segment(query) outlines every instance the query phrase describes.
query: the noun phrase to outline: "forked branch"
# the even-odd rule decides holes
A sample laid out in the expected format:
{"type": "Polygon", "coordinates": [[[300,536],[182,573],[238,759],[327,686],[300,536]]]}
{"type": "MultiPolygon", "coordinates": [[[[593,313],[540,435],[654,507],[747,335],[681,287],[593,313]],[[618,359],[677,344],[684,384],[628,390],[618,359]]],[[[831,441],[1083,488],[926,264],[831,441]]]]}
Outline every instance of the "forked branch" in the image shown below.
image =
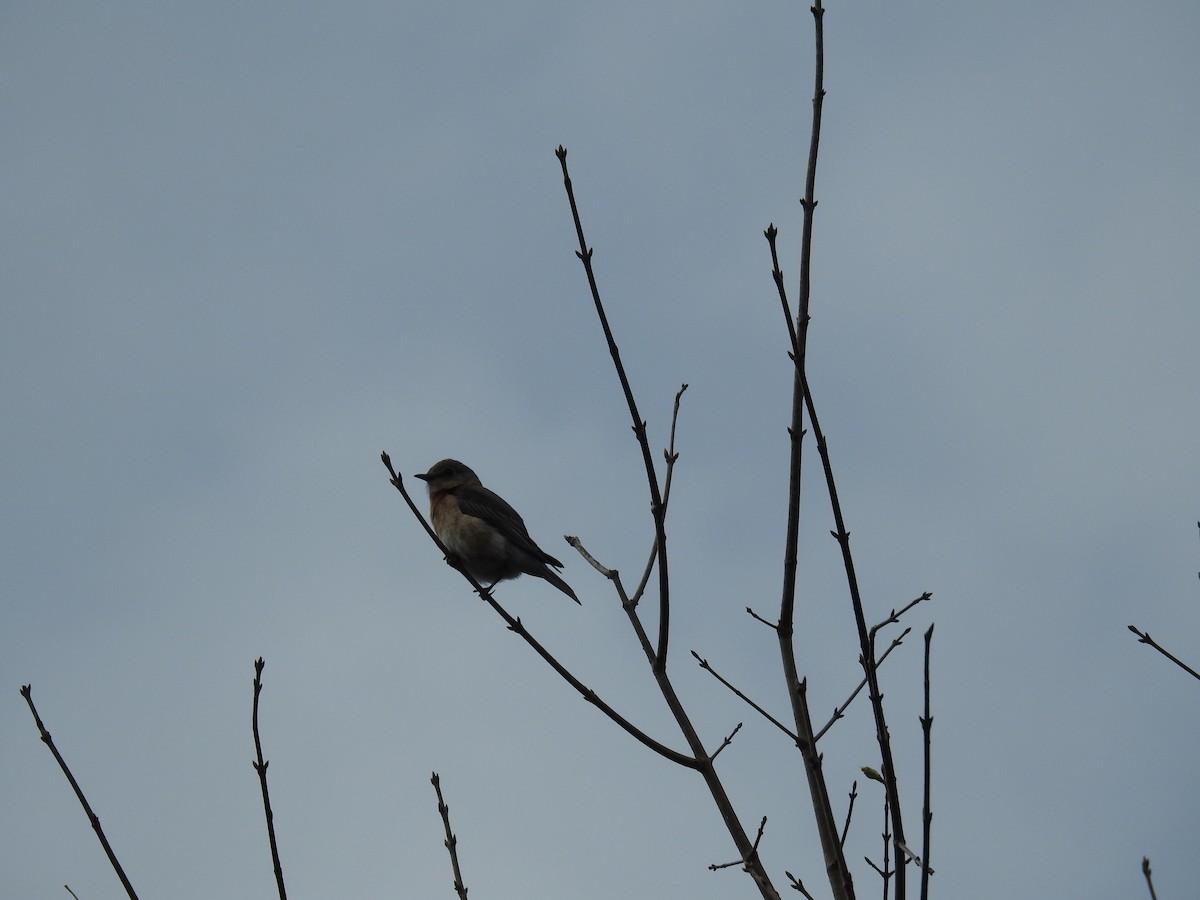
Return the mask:
{"type": "Polygon", "coordinates": [[[632,421],[632,427],[641,451],[649,491],[658,557],[659,589],[659,630],[654,667],[665,671],[669,640],[669,589],[668,566],[665,526],[665,507],[646,432],[646,423],[641,417],[600,296],[592,264],[593,251],[586,241],[566,160],[568,151],[561,144],[556,150],[579,244],[577,255],[584,267],[596,312],[604,334],[632,421]]]}
{"type": "Polygon", "coordinates": [[[793,393],[790,426],[789,487],[782,594],[778,624],[774,626],[777,633],[786,688],[792,708],[797,743],[802,755],[827,875],[836,900],[848,900],[854,896],[851,874],[845,860],[816,746],[804,683],[797,670],[794,643],[794,625],[800,517],[802,453],[805,429],[803,421],[807,392],[805,361],[811,287],[811,255],[816,174],[820,143],[824,88],[823,6],[820,0],[816,0],[811,9],[814,17],[815,63],[812,123],[802,207],[803,211],[798,312],[793,326],[775,243],[777,231],[772,224],[765,233],[772,252],[773,276],[787,322],[793,367],[793,393]]]}
{"type": "MultiPolygon", "coordinates": [[[[457,569],[479,594],[505,622],[511,631],[519,635],[569,684],[586,700],[595,706],[624,730],[655,752],[671,761],[688,768],[697,768],[699,764],[695,757],[680,753],[662,744],[643,732],[622,716],[568,670],[538,641],[532,636],[518,618],[514,617],[497,601],[489,590],[482,585],[465,569],[457,569]]],[[[446,557],[450,557],[449,551],[425,519],[407,491],[402,478],[395,470],[389,455],[384,451],[380,457],[389,474],[391,483],[400,493],[414,515],[421,523],[429,536],[446,557]]]]}

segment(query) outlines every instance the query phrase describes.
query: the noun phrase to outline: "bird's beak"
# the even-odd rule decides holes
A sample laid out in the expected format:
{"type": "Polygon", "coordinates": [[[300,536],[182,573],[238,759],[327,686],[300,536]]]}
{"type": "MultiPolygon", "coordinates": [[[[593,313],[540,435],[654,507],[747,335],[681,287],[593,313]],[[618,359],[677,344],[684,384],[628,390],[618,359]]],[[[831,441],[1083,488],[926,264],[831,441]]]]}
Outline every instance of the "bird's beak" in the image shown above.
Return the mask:
{"type": "Polygon", "coordinates": [[[417,474],[413,477],[428,482],[431,478],[426,474],[420,473],[422,474],[417,474]]]}

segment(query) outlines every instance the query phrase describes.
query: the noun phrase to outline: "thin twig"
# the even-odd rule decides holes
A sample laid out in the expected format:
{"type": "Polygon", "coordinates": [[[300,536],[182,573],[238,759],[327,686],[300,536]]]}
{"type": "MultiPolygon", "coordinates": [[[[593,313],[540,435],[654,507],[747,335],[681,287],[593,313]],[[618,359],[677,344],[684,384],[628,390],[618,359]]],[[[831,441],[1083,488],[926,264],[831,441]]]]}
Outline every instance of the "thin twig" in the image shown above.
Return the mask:
{"type": "MultiPolygon", "coordinates": [[[[844,717],[846,710],[867,683],[866,677],[864,676],[845,702],[835,710],[829,721],[825,725],[814,737],[814,741],[819,741],[837,721],[844,717]]],[[[895,649],[900,646],[906,636],[911,632],[911,628],[906,628],[892,643],[880,657],[876,664],[881,665],[891,653],[895,649]]]]}
{"type": "Polygon", "coordinates": [[[908,603],[897,611],[894,607],[888,617],[872,627],[870,631],[872,636],[887,625],[898,623],[900,618],[911,609],[922,602],[930,600],[932,596],[931,592],[926,592],[908,603]]]}
{"type": "Polygon", "coordinates": [[[1142,865],[1143,873],[1151,896],[1151,900],[1157,900],[1157,895],[1153,883],[1150,862],[1148,857],[1144,857],[1142,865]]]}
{"type": "MultiPolygon", "coordinates": [[[[891,844],[889,839],[891,836],[888,831],[890,821],[889,810],[890,794],[885,791],[884,816],[884,830],[882,834],[883,846],[883,900],[888,900],[888,881],[893,872],[890,862],[890,854],[891,844]]],[[[900,856],[898,852],[895,872],[903,871],[904,866],[900,864],[900,856]]],[[[897,875],[897,891],[901,882],[897,875]]]]}
{"type": "MultiPolygon", "coordinates": [[[[607,567],[598,561],[584,546],[579,538],[573,535],[563,535],[566,542],[576,550],[584,559],[588,563],[601,574],[615,584],[619,584],[619,573],[617,569],[607,567]]],[[[624,603],[627,599],[622,589],[621,597],[624,603]]]]}
{"type": "MultiPolygon", "coordinates": [[[[674,467],[679,455],[675,448],[675,439],[682,394],[687,390],[688,384],[684,382],[675,395],[671,424],[669,446],[664,452],[666,468],[663,491],[663,504],[664,518],[669,503],[674,467]]],[[[632,596],[631,602],[635,606],[639,603],[653,571],[658,552],[658,544],[656,539],[650,551],[649,557],[638,585],[632,596]]]]}
{"type": "Polygon", "coordinates": [[[444,800],[440,785],[440,779],[437,772],[433,772],[431,782],[435,789],[438,801],[438,810],[442,818],[446,837],[444,842],[450,857],[454,878],[454,887],[460,900],[467,900],[468,890],[463,881],[457,853],[457,839],[451,829],[449,818],[449,809],[444,800]]]}
{"type": "Polygon", "coordinates": [[[788,879],[792,888],[802,894],[808,900],[815,900],[812,896],[805,888],[802,881],[795,876],[790,871],[785,871],[785,875],[788,879]]]}
{"type": "MultiPolygon", "coordinates": [[[[826,438],[821,428],[812,396],[805,379],[804,394],[812,430],[816,439],[836,528],[832,533],[840,546],[848,588],[860,641],[861,654],[860,659],[867,681],[875,721],[877,742],[880,748],[881,761],[892,819],[893,840],[901,843],[905,842],[897,776],[883,702],[883,696],[878,684],[878,663],[875,655],[874,630],[869,630],[866,624],[863,604],[850,545],[850,532],[846,527],[834,476],[826,438]]],[[[905,900],[905,861],[897,854],[893,900],[905,900]]]]}
{"type": "Polygon", "coordinates": [[[601,300],[592,264],[593,249],[587,245],[566,160],[568,151],[561,144],[555,151],[559,160],[580,248],[577,255],[584,267],[594,304],[632,420],[632,426],[642,454],[651,501],[651,512],[654,524],[658,557],[659,587],[659,631],[654,664],[657,669],[665,670],[668,655],[670,606],[665,523],[665,509],[646,432],[646,423],[641,417],[601,300]]]}
{"type": "Polygon", "coordinates": [[[772,276],[778,292],[786,325],[788,329],[791,348],[793,363],[799,354],[796,330],[787,296],[783,272],[780,266],[776,241],[778,230],[774,223],[770,223],[764,233],[769,245],[772,262],[772,276]]]}
{"type": "Polygon", "coordinates": [[[931,828],[933,815],[931,805],[931,734],[933,719],[931,712],[931,691],[930,668],[931,644],[934,628],[932,623],[924,635],[924,714],[920,719],[923,732],[924,750],[923,807],[922,815],[923,832],[921,900],[928,900],[929,892],[929,876],[933,873],[929,866],[930,858],[931,828]]]}
{"type": "Polygon", "coordinates": [[[763,624],[778,632],[778,624],[769,620],[755,612],[750,606],[746,607],[746,612],[752,617],[763,624]]]}
{"type": "Polygon", "coordinates": [[[31,684],[21,685],[20,692],[25,699],[33,716],[42,741],[47,745],[75,793],[109,860],[131,900],[137,900],[137,896],[114,852],[100,824],[99,818],[93,811],[66,762],[57,748],[50,734],[41,720],[31,695],[31,684]]]}
{"type": "Polygon", "coordinates": [[[897,842],[896,845],[906,860],[913,863],[919,868],[931,875],[934,874],[934,870],[926,866],[920,856],[913,851],[907,845],[902,842],[897,842]]]}
{"type": "Polygon", "coordinates": [[[637,636],[645,654],[653,667],[655,650],[634,610],[636,603],[627,593],[616,569],[606,567],[591,554],[576,536],[565,535],[567,542],[579,552],[581,556],[602,574],[613,582],[614,587],[622,604],[622,608],[629,614],[637,636]]]}
{"type": "Polygon", "coordinates": [[[798,737],[788,728],[716,671],[709,663],[706,658],[702,658],[694,649],[691,653],[703,670],[707,671],[723,685],[776,727],[782,731],[794,742],[798,742],[798,737]]]}
{"type": "MultiPolygon", "coordinates": [[[[738,851],[746,862],[746,868],[765,899],[778,898],[767,871],[741,823],[709,756],[667,673],[670,607],[665,522],[665,505],[649,448],[645,421],[641,418],[600,297],[592,264],[592,249],[586,241],[567,164],[567,150],[560,145],[556,150],[579,244],[577,255],[584,267],[595,308],[633,421],[633,429],[641,451],[651,498],[651,510],[655,531],[659,594],[658,637],[656,645],[647,655],[655,681],[691,751],[694,766],[704,779],[738,851]]],[[[639,595],[635,592],[632,602],[623,606],[644,647],[643,630],[636,607],[639,595]]],[[[673,464],[674,446],[667,454],[668,469],[673,464]]],[[[682,387],[676,399],[684,392],[682,387]]]]}
{"type": "Polygon", "coordinates": [[[722,751],[731,744],[733,739],[743,726],[743,722],[739,722],[733,730],[722,742],[710,756],[710,760],[715,760],[722,751]]]}
{"type": "MultiPolygon", "coordinates": [[[[482,585],[468,572],[463,569],[457,569],[479,594],[505,622],[510,630],[518,634],[565,680],[587,701],[591,703],[628,733],[658,754],[680,765],[694,769],[699,766],[697,759],[669,748],[647,735],[618,713],[568,670],[539,642],[526,630],[519,618],[514,617],[496,601],[491,592],[482,585]]],[[[401,476],[396,473],[388,454],[383,452],[381,458],[389,473],[392,485],[401,493],[412,512],[422,524],[431,539],[448,558],[449,551],[426,521],[405,488],[401,476]]]]}
{"type": "Polygon", "coordinates": [[[78,900],[78,898],[74,891],[68,885],[64,885],[64,889],[68,891],[75,900],[78,900]]]}
{"type": "Polygon", "coordinates": [[[264,760],[260,736],[258,719],[259,699],[262,689],[262,672],[265,665],[265,660],[261,657],[254,662],[255,674],[253,685],[252,729],[257,759],[252,764],[259,777],[273,866],[280,900],[286,900],[286,891],[277,844],[266,774],[269,762],[264,760]]]}
{"type": "Polygon", "coordinates": [[[842,830],[840,842],[844,847],[851,821],[854,807],[858,795],[857,788],[857,780],[852,781],[852,787],[849,793],[849,800],[845,822],[842,830]]]}
{"type": "MultiPolygon", "coordinates": [[[[812,122],[805,180],[805,194],[801,201],[803,212],[798,309],[795,328],[791,326],[790,311],[778,264],[778,255],[773,251],[773,275],[789,325],[790,355],[794,361],[792,410],[790,426],[789,493],[785,545],[784,573],[779,621],[775,627],[778,637],[785,684],[792,708],[796,734],[804,765],[827,874],[835,900],[848,900],[854,896],[851,873],[846,863],[814,739],[805,690],[796,665],[794,641],[794,624],[800,517],[802,449],[805,430],[803,420],[806,397],[805,362],[811,291],[811,255],[814,211],[816,207],[815,188],[824,95],[824,67],[823,8],[821,0],[815,0],[811,8],[814,19],[815,62],[812,122]]],[[[773,249],[777,231],[772,225],[765,233],[773,249]]]]}
{"type": "Polygon", "coordinates": [[[1200,673],[1189,666],[1160,645],[1152,638],[1148,632],[1143,632],[1133,625],[1129,625],[1128,629],[1136,635],[1141,643],[1147,644],[1155,649],[1167,658],[1196,678],[1200,680],[1200,673]]]}
{"type": "MultiPolygon", "coordinates": [[[[746,859],[740,859],[735,861],[719,864],[710,864],[707,868],[711,871],[715,871],[736,866],[746,866],[746,859]]],[[[767,817],[763,816],[760,822],[757,833],[752,845],[753,849],[756,851],[762,839],[767,821],[767,817]]]]}

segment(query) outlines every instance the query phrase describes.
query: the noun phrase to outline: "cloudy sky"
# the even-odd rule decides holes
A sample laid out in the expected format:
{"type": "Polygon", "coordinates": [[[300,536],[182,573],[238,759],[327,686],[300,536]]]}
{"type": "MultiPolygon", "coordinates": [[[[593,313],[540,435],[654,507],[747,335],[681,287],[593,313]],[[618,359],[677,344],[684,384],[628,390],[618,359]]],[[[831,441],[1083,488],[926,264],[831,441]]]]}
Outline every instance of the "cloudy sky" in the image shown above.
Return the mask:
{"type": "MultiPolygon", "coordinates": [[[[719,764],[748,829],[769,817],[761,849],[781,890],[791,870],[822,896],[821,864],[798,757],[781,736],[693,664],[694,648],[776,714],[787,714],[774,635],[743,612],[777,610],[782,571],[790,368],[762,230],[774,221],[794,296],[812,71],[811,17],[802,3],[524,3],[6,4],[0,15],[0,498],[0,685],[0,896],[113,898],[121,889],[17,691],[26,682],[142,897],[266,897],[274,891],[249,731],[253,659],[267,659],[261,718],[285,877],[294,897],[453,897],[430,773],[441,772],[472,897],[755,897],[737,869],[709,872],[734,852],[699,778],[652,755],[579,699],[448,569],[385,477],[382,449],[408,477],[447,455],[463,459],[522,512],[536,540],[562,559],[583,608],[533,578],[504,584],[497,596],[588,685],[655,737],[683,748],[612,591],[558,536],[569,532],[632,580],[652,537],[639,456],[578,262],[554,146],[565,144],[607,308],[657,453],[666,443],[672,393],[686,381],[670,525],[675,683],[710,746],[746,722],[719,764]]],[[[935,896],[1094,898],[1146,896],[1139,863],[1151,856],[1160,898],[1195,895],[1200,685],[1125,631],[1134,622],[1194,663],[1200,660],[1200,212],[1199,5],[1080,2],[830,4],[809,373],[829,436],[870,620],[928,590],[935,598],[907,615],[914,632],[884,670],[910,830],[919,828],[921,631],[934,621],[935,896]]],[[[821,721],[855,686],[857,644],[816,468],[807,472],[797,649],[821,721]]],[[[856,706],[821,745],[838,816],[860,765],[879,765],[866,706],[856,706]]],[[[875,895],[881,811],[875,785],[862,784],[847,849],[861,895],[875,895]]]]}

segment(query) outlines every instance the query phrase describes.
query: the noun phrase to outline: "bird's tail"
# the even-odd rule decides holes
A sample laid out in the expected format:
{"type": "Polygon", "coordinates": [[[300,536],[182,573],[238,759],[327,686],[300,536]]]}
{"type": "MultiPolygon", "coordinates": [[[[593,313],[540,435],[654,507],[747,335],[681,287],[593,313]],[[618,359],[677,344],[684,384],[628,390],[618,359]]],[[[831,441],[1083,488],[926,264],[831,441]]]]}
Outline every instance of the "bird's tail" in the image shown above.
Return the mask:
{"type": "Polygon", "coordinates": [[[560,576],[547,566],[543,564],[540,571],[530,573],[542,578],[553,585],[568,596],[578,604],[582,605],[580,601],[572,589],[560,576]]]}

